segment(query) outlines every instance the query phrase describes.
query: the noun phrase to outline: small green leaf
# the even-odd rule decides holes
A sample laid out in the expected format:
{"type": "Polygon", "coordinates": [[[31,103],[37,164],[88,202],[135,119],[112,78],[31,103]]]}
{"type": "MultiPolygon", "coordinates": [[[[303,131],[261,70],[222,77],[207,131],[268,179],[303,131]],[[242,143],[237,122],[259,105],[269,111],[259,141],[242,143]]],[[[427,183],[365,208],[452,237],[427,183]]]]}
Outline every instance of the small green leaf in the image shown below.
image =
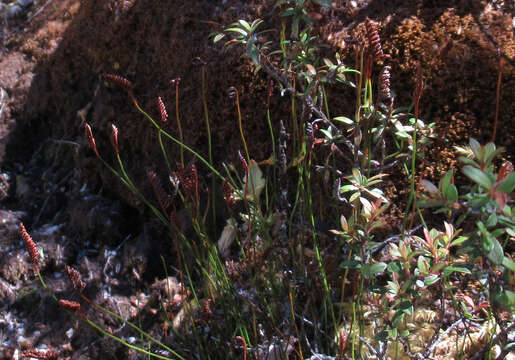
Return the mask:
{"type": "Polygon", "coordinates": [[[323,58],[323,60],[324,64],[330,68],[335,65],[333,63],[330,59],[327,58],[323,58]]]}
{"type": "Polygon", "coordinates": [[[499,191],[509,194],[515,190],[515,172],[512,172],[504,179],[501,182],[497,187],[496,189],[499,191]]]}
{"type": "Polygon", "coordinates": [[[381,183],[382,181],[381,179],[371,180],[372,179],[371,177],[367,183],[368,188],[369,187],[376,184],[381,183]]]}
{"type": "Polygon", "coordinates": [[[333,137],[332,132],[330,130],[324,129],[320,129],[320,130],[328,139],[332,139],[333,137]]]}
{"type": "Polygon", "coordinates": [[[490,232],[491,235],[496,238],[500,238],[505,233],[505,229],[501,228],[497,228],[490,232]]]}
{"type": "MultiPolygon", "coordinates": [[[[388,271],[392,273],[398,274],[401,272],[401,268],[402,269],[400,264],[399,261],[392,261],[394,262],[390,262],[387,266],[388,271]]],[[[389,252],[394,256],[400,257],[400,253],[396,250],[393,249],[389,252]]]]}
{"type": "Polygon", "coordinates": [[[370,231],[379,227],[383,226],[385,224],[381,221],[376,221],[372,223],[369,227],[369,231],[370,231]]]}
{"type": "Polygon", "coordinates": [[[458,197],[458,192],[456,186],[453,184],[449,184],[443,191],[443,193],[446,199],[451,202],[453,203],[457,201],[458,197]]]}
{"type": "Polygon", "coordinates": [[[251,32],[251,28],[250,24],[246,21],[242,19],[241,18],[238,22],[249,32],[251,32]]]}
{"type": "Polygon", "coordinates": [[[439,281],[439,276],[435,274],[433,274],[424,278],[424,284],[427,286],[429,286],[439,281]]]}
{"type": "Polygon", "coordinates": [[[433,273],[439,272],[439,271],[445,267],[445,263],[441,262],[436,264],[435,264],[431,267],[430,271],[433,273]]]}
{"type": "Polygon", "coordinates": [[[221,33],[218,34],[214,37],[213,42],[216,43],[221,40],[221,39],[225,37],[225,34],[221,33]]]}
{"type": "MultiPolygon", "coordinates": [[[[259,19],[257,19],[253,21],[251,25],[251,32],[255,33],[257,29],[263,22],[263,20],[259,19]]],[[[270,32],[273,30],[267,30],[260,33],[261,34],[265,32],[270,32]]]]}
{"type": "MultiPolygon", "coordinates": [[[[498,223],[506,227],[505,230],[509,230],[510,229],[515,230],[515,216],[514,218],[503,216],[505,215],[498,215],[498,223]]],[[[509,206],[505,206],[505,209],[509,208],[507,207],[509,206]]],[[[514,235],[509,234],[512,236],[514,235]]]]}
{"type": "Polygon", "coordinates": [[[406,338],[408,337],[410,333],[408,329],[404,329],[406,330],[401,331],[400,335],[402,338],[406,338]]]}
{"type": "Polygon", "coordinates": [[[355,69],[349,68],[345,68],[341,69],[341,66],[339,71],[342,73],[351,73],[360,74],[360,71],[359,71],[355,69]]]}
{"type": "Polygon", "coordinates": [[[473,153],[478,160],[479,158],[479,150],[481,146],[479,142],[473,138],[470,138],[469,143],[469,145],[473,153]]]}
{"type": "Polygon", "coordinates": [[[490,197],[486,194],[476,194],[470,201],[470,206],[471,204],[473,208],[479,208],[485,205],[490,201],[490,197]]]}
{"type": "Polygon", "coordinates": [[[413,313],[414,307],[412,302],[410,301],[404,301],[399,304],[399,309],[405,313],[409,315],[412,315],[413,313]]]}
{"type": "Polygon", "coordinates": [[[493,250],[494,244],[493,242],[494,238],[489,234],[485,236],[484,236],[482,240],[482,245],[485,252],[489,253],[493,250]]]}
{"type": "Polygon", "coordinates": [[[405,139],[410,139],[411,137],[412,136],[407,133],[408,132],[402,131],[398,131],[394,134],[400,138],[405,139]]]}
{"type": "Polygon", "coordinates": [[[398,283],[397,282],[387,281],[387,285],[388,293],[393,295],[397,295],[400,289],[400,287],[398,283]]]}
{"type": "Polygon", "coordinates": [[[340,218],[341,228],[346,232],[350,231],[349,230],[349,226],[345,216],[343,215],[342,214],[340,218]]]}
{"type": "Polygon", "coordinates": [[[467,240],[468,240],[468,238],[464,236],[461,236],[452,241],[450,246],[453,247],[451,246],[456,246],[461,244],[467,240]]]}
{"type": "Polygon", "coordinates": [[[485,148],[484,146],[480,146],[478,149],[477,154],[475,154],[477,157],[478,162],[481,164],[485,164],[485,148]]]}
{"type": "Polygon", "coordinates": [[[439,190],[438,189],[434,184],[429,181],[425,179],[421,179],[420,183],[425,190],[432,194],[438,194],[439,190]]]}
{"type": "Polygon", "coordinates": [[[370,287],[369,285],[369,290],[374,293],[384,295],[387,291],[386,287],[382,286],[375,285],[371,285],[370,287]]]}
{"type": "Polygon", "coordinates": [[[453,170],[451,169],[452,170],[448,170],[444,176],[441,179],[439,183],[439,189],[444,193],[447,188],[452,183],[453,175],[453,170]]]}
{"type": "Polygon", "coordinates": [[[495,227],[497,225],[498,221],[497,215],[495,214],[490,214],[490,216],[488,216],[486,223],[486,227],[489,228],[495,227]]]}
{"type": "Polygon", "coordinates": [[[350,202],[352,203],[353,202],[358,198],[359,198],[361,194],[360,192],[356,192],[354,193],[350,196],[349,201],[350,202]]]}
{"type": "Polygon", "coordinates": [[[342,262],[341,262],[339,266],[342,268],[356,269],[361,268],[361,264],[358,262],[354,260],[346,260],[342,262]]]}
{"type": "Polygon", "coordinates": [[[515,293],[509,290],[502,290],[498,292],[494,295],[494,301],[495,301],[503,306],[509,311],[513,311],[515,308],[515,293]]]}
{"type": "Polygon", "coordinates": [[[504,253],[503,249],[501,245],[497,239],[493,238],[492,241],[493,242],[493,246],[492,250],[488,253],[488,257],[493,263],[497,265],[501,265],[503,263],[504,257],[504,253]]]}
{"type": "Polygon", "coordinates": [[[502,262],[502,265],[508,269],[513,272],[515,272],[515,262],[511,259],[506,256],[504,256],[504,258],[502,262]]]}
{"type": "Polygon", "coordinates": [[[247,44],[246,48],[246,52],[249,57],[250,57],[254,64],[259,65],[260,63],[260,56],[259,51],[257,47],[254,43],[249,41],[247,44]]]}
{"type": "Polygon", "coordinates": [[[417,266],[419,270],[423,273],[427,273],[428,269],[428,266],[427,259],[423,256],[422,255],[418,257],[417,262],[417,266]]]}
{"type": "Polygon", "coordinates": [[[469,158],[463,157],[459,157],[459,160],[465,165],[469,165],[477,167],[479,167],[479,166],[476,161],[473,160],[469,158]]]}
{"type": "Polygon", "coordinates": [[[481,186],[488,190],[492,187],[493,183],[492,179],[489,176],[479,169],[476,168],[469,165],[466,165],[462,170],[465,175],[470,179],[481,186]]]}
{"type": "Polygon", "coordinates": [[[365,199],[367,198],[360,197],[360,201],[363,207],[363,212],[366,214],[371,214],[373,207],[372,209],[372,205],[369,200],[365,199]]]}
{"type": "Polygon", "coordinates": [[[370,264],[366,265],[362,267],[361,272],[364,276],[369,277],[381,273],[386,269],[387,265],[386,263],[382,262],[376,262],[378,263],[370,264]]]}
{"type": "Polygon", "coordinates": [[[486,236],[487,234],[488,236],[488,231],[486,227],[485,226],[482,221],[478,221],[477,220],[476,225],[482,234],[486,236]]]}
{"type": "Polygon", "coordinates": [[[359,188],[354,185],[345,185],[341,187],[340,190],[341,193],[345,193],[346,192],[358,190],[358,189],[359,188]]]}
{"type": "Polygon", "coordinates": [[[344,85],[348,86],[352,88],[356,88],[356,86],[353,82],[346,79],[345,79],[344,75],[340,74],[338,74],[336,80],[337,81],[344,84],[344,85]]]}
{"type": "Polygon", "coordinates": [[[330,233],[335,235],[338,236],[342,236],[346,235],[346,232],[341,231],[333,229],[329,230],[330,233]]]}
{"type": "Polygon", "coordinates": [[[512,208],[508,205],[504,205],[506,206],[502,209],[504,214],[509,217],[511,217],[515,212],[515,207],[513,208],[512,208]]]}
{"type": "Polygon", "coordinates": [[[251,159],[248,166],[248,199],[257,202],[259,199],[261,192],[265,186],[265,179],[263,178],[263,174],[258,165],[256,161],[251,159]]]}
{"type": "Polygon", "coordinates": [[[354,123],[355,122],[351,119],[343,116],[338,116],[340,117],[335,117],[333,120],[344,123],[348,125],[353,125],[354,123]]]}
{"type": "Polygon", "coordinates": [[[376,199],[381,199],[383,202],[388,203],[388,199],[384,196],[382,191],[380,189],[376,188],[372,189],[373,190],[364,189],[367,193],[376,199]]]}
{"type": "Polygon", "coordinates": [[[397,328],[403,321],[405,314],[402,310],[398,310],[394,315],[392,320],[392,324],[395,328],[390,331],[396,330],[395,331],[395,337],[397,334],[397,328]]]}
{"type": "Polygon", "coordinates": [[[471,274],[471,272],[468,268],[461,266],[449,266],[445,268],[444,267],[443,274],[445,276],[447,276],[454,272],[469,274],[471,274]]]}
{"type": "Polygon", "coordinates": [[[505,150],[504,149],[503,147],[496,149],[496,147],[493,143],[489,143],[485,145],[485,159],[484,161],[486,166],[490,166],[491,163],[494,158],[505,150]]]}
{"type": "Polygon", "coordinates": [[[248,35],[246,31],[240,28],[227,28],[229,29],[225,29],[225,31],[238,33],[243,35],[243,36],[247,37],[247,35],[248,35]]]}
{"type": "Polygon", "coordinates": [[[492,155],[495,154],[496,148],[495,144],[491,142],[489,142],[483,146],[485,154],[485,159],[484,161],[487,166],[488,166],[489,161],[491,161],[492,155]]]}

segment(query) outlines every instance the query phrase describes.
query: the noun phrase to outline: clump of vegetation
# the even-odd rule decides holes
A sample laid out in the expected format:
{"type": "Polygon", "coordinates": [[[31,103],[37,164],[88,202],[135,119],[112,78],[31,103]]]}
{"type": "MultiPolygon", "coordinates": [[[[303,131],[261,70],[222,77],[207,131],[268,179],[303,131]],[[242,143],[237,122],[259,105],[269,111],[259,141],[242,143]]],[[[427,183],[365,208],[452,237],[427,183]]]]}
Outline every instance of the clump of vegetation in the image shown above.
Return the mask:
{"type": "MultiPolygon", "coordinates": [[[[462,154],[463,173],[472,183],[458,187],[450,170],[437,185],[417,178],[417,163],[434,137],[432,126],[421,119],[419,105],[425,82],[419,65],[412,99],[396,99],[390,88],[389,55],[383,51],[376,23],[366,18],[367,43],[355,42],[356,68],[348,67],[338,54],[330,54],[313,34],[308,8],[310,1],[278,1],[275,8],[281,19],[278,40],[265,40],[273,32],[260,20],[248,21],[241,19],[212,37],[216,43],[226,39],[225,46],[241,46],[246,57],[272,80],[271,91],[290,98],[291,116],[287,122],[275,118],[268,105],[263,112],[263,119],[269,124],[272,155],[259,163],[249,151],[237,86],[228,89],[236,109],[242,149],[239,164],[217,164],[213,162],[209,113],[206,104],[206,80],[203,65],[201,89],[209,152],[205,156],[185,144],[176,100],[177,138],[163,127],[170,119],[163,99],[155,99],[161,119],[156,120],[140,106],[128,79],[107,73],[104,78],[121,87],[144,118],[155,128],[168,177],[165,183],[153,169],[146,171],[155,196],[143,193],[127,171],[118,141],[118,127],[111,125],[115,164],[98,151],[91,126],[85,124],[86,136],[96,157],[157,217],[170,234],[170,247],[177,257],[176,274],[181,286],[174,301],[161,303],[161,318],[172,334],[149,334],[140,326],[99,305],[82,294],[85,284],[76,270],[67,267],[69,279],[84,303],[54,297],[61,307],[73,313],[103,335],[145,356],[163,359],[293,359],[377,359],[438,358],[443,355],[469,359],[473,353],[501,358],[514,348],[508,341],[513,322],[515,295],[511,290],[515,268],[511,253],[515,231],[515,210],[510,197],[515,188],[515,172],[507,161],[498,169],[493,162],[503,149],[471,139],[469,146],[455,149],[462,154]],[[381,187],[384,178],[392,172],[402,172],[409,190],[400,234],[381,234],[390,201],[381,187]],[[124,323],[141,336],[132,343],[106,330],[85,315],[81,307],[90,306],[124,323]],[[327,89],[340,85],[355,93],[355,108],[344,113],[332,108],[327,89]],[[329,227],[325,230],[314,203],[322,202],[329,227]],[[177,145],[180,156],[171,158],[164,145],[167,140],[177,145]],[[221,218],[226,222],[220,236],[217,227],[221,218]],[[179,212],[186,213],[188,221],[181,220],[179,212]],[[207,194],[199,189],[205,183],[207,194]]],[[[47,288],[38,270],[38,249],[22,224],[20,230],[42,285],[47,288]]],[[[312,0],[320,6],[331,6],[327,0],[312,0]]],[[[59,355],[52,353],[45,358],[55,358],[59,355]]]]}

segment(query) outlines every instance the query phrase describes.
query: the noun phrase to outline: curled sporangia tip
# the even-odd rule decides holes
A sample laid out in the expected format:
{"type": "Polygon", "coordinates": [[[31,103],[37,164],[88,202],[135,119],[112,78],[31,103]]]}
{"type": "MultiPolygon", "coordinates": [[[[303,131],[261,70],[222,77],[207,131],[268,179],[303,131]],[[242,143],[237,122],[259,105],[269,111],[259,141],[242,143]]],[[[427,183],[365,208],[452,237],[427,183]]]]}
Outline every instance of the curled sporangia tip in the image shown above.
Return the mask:
{"type": "Polygon", "coordinates": [[[19,224],[20,231],[20,235],[22,239],[25,244],[31,258],[32,264],[34,269],[37,274],[38,270],[38,264],[39,256],[36,245],[33,240],[32,238],[27,231],[23,223],[19,224]]]}
{"type": "Polygon", "coordinates": [[[118,75],[104,73],[103,76],[106,79],[112,82],[121,87],[126,91],[130,91],[132,87],[132,82],[127,79],[118,75]]]}
{"type": "Polygon", "coordinates": [[[158,97],[157,101],[158,107],[161,117],[162,122],[165,123],[168,121],[168,116],[164,102],[163,102],[161,97],[158,97]]]}
{"type": "Polygon", "coordinates": [[[66,265],[65,269],[67,274],[74,289],[80,293],[82,292],[86,285],[86,283],[82,280],[78,271],[71,267],[66,265]]]}
{"type": "Polygon", "coordinates": [[[376,23],[367,17],[365,23],[367,33],[367,37],[369,41],[370,47],[372,50],[373,56],[375,61],[381,60],[386,57],[382,49],[381,42],[376,23]]]}
{"type": "Polygon", "coordinates": [[[90,146],[95,153],[97,157],[100,157],[96,144],[95,139],[94,139],[90,125],[86,123],[85,126],[85,135],[88,142],[90,146]]]}

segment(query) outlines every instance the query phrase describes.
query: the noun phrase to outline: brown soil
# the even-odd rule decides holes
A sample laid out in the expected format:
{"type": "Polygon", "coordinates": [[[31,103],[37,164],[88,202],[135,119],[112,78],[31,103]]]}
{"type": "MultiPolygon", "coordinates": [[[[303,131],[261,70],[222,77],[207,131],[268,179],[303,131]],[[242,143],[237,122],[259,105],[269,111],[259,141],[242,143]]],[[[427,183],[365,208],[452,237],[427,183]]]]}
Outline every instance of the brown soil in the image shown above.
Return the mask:
{"type": "MultiPolygon", "coordinates": [[[[11,359],[19,350],[44,344],[51,345],[72,359],[100,359],[116,351],[118,358],[137,358],[98,340],[95,332],[79,324],[58,310],[47,294],[38,289],[17,236],[17,222],[24,221],[47,254],[41,268],[51,288],[64,295],[73,293],[62,277],[64,264],[78,264],[83,273],[90,273],[87,295],[115,310],[121,306],[132,316],[139,313],[155,331],[159,325],[151,315],[157,301],[170,296],[158,284],[150,291],[148,285],[155,277],[164,278],[160,264],[149,263],[148,258],[157,252],[169,255],[170,251],[159,239],[164,236],[144,208],[94,156],[83,137],[84,122],[91,124],[100,152],[109,163],[116,160],[109,140],[111,122],[119,126],[120,150],[129,172],[147,195],[152,193],[145,174],[148,166],[165,179],[166,172],[152,127],[133,107],[125,92],[102,79],[102,73],[118,74],[131,80],[140,105],[156,118],[160,118],[155,99],[161,95],[168,108],[170,132],[177,135],[174,112],[175,92],[169,81],[180,76],[180,110],[186,144],[207,155],[207,141],[201,94],[201,69],[198,57],[207,64],[207,99],[213,137],[215,163],[234,162],[242,146],[237,127],[235,102],[226,94],[231,85],[239,90],[250,154],[260,162],[272,154],[264,111],[269,83],[263,72],[255,75],[237,50],[224,51],[207,36],[233,21],[260,17],[271,22],[273,1],[169,1],[166,6],[150,1],[120,0],[56,0],[39,2],[19,17],[9,19],[1,33],[0,66],[0,112],[0,160],[2,173],[2,224],[0,228],[0,334],[0,359],[11,359]],[[147,288],[146,298],[137,303],[136,292],[147,288]],[[103,300],[105,292],[112,296],[112,301],[103,300]],[[14,336],[17,328],[22,335],[14,336]]],[[[499,60],[496,47],[502,48],[504,59],[500,115],[496,143],[506,148],[505,158],[513,161],[515,98],[515,48],[513,10],[508,1],[388,1],[358,1],[358,8],[347,6],[348,1],[338,0],[334,11],[323,13],[317,30],[352,65],[351,49],[344,40],[364,38],[364,21],[367,16],[379,22],[385,52],[392,56],[392,82],[398,106],[411,104],[416,64],[421,62],[426,80],[420,115],[427,123],[435,122],[439,138],[427,152],[419,176],[434,179],[458,164],[452,146],[466,144],[471,135],[484,143],[492,137],[499,60]]],[[[352,95],[344,90],[330,93],[331,114],[346,115],[353,108],[352,95]]],[[[273,96],[271,109],[274,124],[290,118],[288,99],[273,96]]],[[[395,178],[387,185],[390,196],[398,196],[402,189],[395,178]]],[[[178,159],[178,148],[171,145],[166,150],[178,159]]],[[[392,223],[398,222],[399,209],[391,210],[392,223]]],[[[114,323],[108,318],[97,320],[107,328],[114,323]]]]}

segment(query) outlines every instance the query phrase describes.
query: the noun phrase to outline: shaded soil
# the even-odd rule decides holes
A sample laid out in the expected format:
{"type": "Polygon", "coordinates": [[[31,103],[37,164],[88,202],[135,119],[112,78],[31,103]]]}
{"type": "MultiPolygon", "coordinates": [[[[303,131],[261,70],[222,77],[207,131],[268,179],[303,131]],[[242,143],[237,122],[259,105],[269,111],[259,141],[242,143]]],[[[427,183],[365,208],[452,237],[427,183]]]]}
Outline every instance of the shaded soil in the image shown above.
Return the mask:
{"type": "MultiPolygon", "coordinates": [[[[226,91],[233,85],[239,90],[245,131],[249,136],[249,151],[258,162],[267,159],[272,153],[265,116],[269,79],[261,72],[256,75],[236,50],[224,51],[207,36],[239,18],[273,20],[272,1],[169,1],[165,7],[149,1],[109,0],[55,0],[32,5],[2,25],[0,56],[0,201],[0,320],[0,358],[10,359],[23,349],[51,345],[70,359],[103,359],[114,353],[119,358],[137,358],[134,354],[98,339],[97,333],[60,311],[34,278],[28,258],[17,235],[19,221],[23,221],[46,255],[40,267],[49,286],[58,294],[75,297],[64,275],[64,265],[73,265],[89,277],[86,296],[132,319],[139,315],[151,333],[166,334],[154,311],[164,302],[177,315],[177,298],[182,296],[178,286],[168,293],[162,281],[166,277],[162,264],[153,260],[160,253],[173,265],[173,257],[164,230],[157,225],[143,205],[95,158],[82,135],[85,121],[92,126],[99,150],[109,163],[116,161],[110,142],[110,124],[118,125],[120,150],[132,178],[150,198],[153,191],[146,176],[146,167],[153,169],[165,180],[167,175],[153,130],[134,108],[125,93],[102,78],[102,73],[115,73],[131,80],[140,105],[156,118],[160,118],[155,99],[160,95],[168,107],[170,132],[178,136],[174,115],[175,93],[171,80],[181,77],[179,103],[186,144],[206,155],[208,150],[201,92],[201,60],[206,63],[207,83],[206,97],[213,137],[214,163],[237,163],[237,153],[242,147],[236,121],[236,106],[226,91]]],[[[334,11],[321,12],[316,31],[352,65],[354,61],[350,40],[363,41],[366,16],[379,22],[384,51],[392,56],[392,84],[399,107],[411,104],[416,64],[422,63],[426,82],[421,104],[421,119],[435,123],[438,137],[420,165],[420,177],[434,179],[458,163],[452,146],[466,144],[471,135],[484,143],[492,137],[499,60],[496,47],[502,48],[504,60],[500,111],[496,143],[507,148],[504,158],[513,161],[515,98],[515,50],[513,5],[499,1],[388,1],[357,1],[356,5],[337,0],[334,11]]],[[[353,94],[344,89],[329,92],[331,114],[348,116],[354,107],[353,94]]],[[[276,134],[282,118],[291,133],[289,99],[274,95],[271,100],[272,118],[276,134]]],[[[404,174],[397,168],[386,185],[391,198],[405,199],[404,174]]],[[[389,215],[391,226],[387,231],[397,231],[401,207],[393,206],[389,215]]],[[[117,322],[103,317],[95,319],[107,329],[117,322]]],[[[166,151],[178,160],[178,147],[167,145],[166,151]]],[[[123,336],[127,329],[110,329],[123,336]]],[[[348,171],[350,164],[342,164],[342,172],[348,171]]],[[[210,181],[203,168],[204,182],[210,181]]]]}

